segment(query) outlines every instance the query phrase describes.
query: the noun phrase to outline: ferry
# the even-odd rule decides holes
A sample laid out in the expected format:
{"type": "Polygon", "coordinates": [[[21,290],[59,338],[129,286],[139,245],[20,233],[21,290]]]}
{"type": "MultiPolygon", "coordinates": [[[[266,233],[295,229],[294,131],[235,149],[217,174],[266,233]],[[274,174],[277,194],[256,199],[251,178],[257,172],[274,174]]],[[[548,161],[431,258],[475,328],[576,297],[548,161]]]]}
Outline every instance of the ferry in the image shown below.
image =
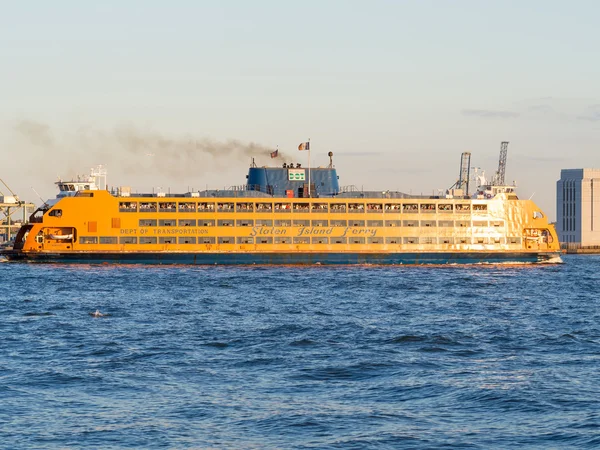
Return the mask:
{"type": "Polygon", "coordinates": [[[109,189],[97,180],[107,174],[101,171],[88,178],[57,182],[59,196],[36,210],[18,232],[12,249],[1,251],[9,261],[90,263],[209,264],[396,264],[560,263],[560,246],[555,228],[532,200],[519,199],[513,186],[482,180],[473,194],[468,194],[470,152],[468,161],[461,160],[461,176],[456,184],[442,195],[417,196],[395,191],[369,191],[340,187],[338,176],[329,151],[329,166],[305,168],[298,162],[259,167],[252,161],[244,184],[223,190],[208,190],[174,194],[161,192],[138,194],[125,187],[109,189]]]}

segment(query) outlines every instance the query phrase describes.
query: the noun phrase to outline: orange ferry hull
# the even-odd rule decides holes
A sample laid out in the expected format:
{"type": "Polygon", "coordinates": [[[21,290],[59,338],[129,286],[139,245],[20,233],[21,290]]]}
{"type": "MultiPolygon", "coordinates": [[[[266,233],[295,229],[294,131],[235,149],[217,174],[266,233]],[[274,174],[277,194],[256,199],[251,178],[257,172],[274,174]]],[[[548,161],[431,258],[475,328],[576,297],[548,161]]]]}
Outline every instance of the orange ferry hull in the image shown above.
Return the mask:
{"type": "Polygon", "coordinates": [[[129,264],[183,264],[216,265],[257,264],[265,265],[306,264],[340,265],[351,264],[406,265],[432,264],[436,265],[455,264],[477,264],[481,263],[494,264],[545,263],[560,262],[560,252],[460,252],[365,253],[326,253],[322,252],[308,253],[180,253],[153,252],[141,253],[81,252],[59,253],[27,253],[13,250],[2,253],[8,260],[36,262],[101,263],[105,262],[129,264]]]}

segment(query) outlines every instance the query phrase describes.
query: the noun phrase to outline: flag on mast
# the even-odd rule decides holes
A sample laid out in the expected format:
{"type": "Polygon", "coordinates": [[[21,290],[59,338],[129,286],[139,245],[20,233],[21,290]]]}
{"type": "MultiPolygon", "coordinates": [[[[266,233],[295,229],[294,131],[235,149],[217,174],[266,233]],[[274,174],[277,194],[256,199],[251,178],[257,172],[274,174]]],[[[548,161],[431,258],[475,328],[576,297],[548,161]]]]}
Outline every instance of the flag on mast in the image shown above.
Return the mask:
{"type": "Polygon", "coordinates": [[[270,153],[271,158],[276,158],[278,155],[278,149],[276,149],[276,150],[270,153]]]}
{"type": "Polygon", "coordinates": [[[305,143],[301,143],[298,147],[298,150],[301,151],[310,150],[310,142],[303,142],[305,143]]]}

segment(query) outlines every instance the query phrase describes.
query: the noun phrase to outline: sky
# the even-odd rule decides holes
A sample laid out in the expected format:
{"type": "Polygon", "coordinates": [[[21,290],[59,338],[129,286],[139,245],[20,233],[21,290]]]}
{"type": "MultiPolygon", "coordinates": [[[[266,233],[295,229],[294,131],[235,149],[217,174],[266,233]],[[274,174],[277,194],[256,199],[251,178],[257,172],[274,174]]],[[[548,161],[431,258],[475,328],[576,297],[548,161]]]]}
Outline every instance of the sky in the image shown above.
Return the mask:
{"type": "Polygon", "coordinates": [[[91,166],[106,164],[109,186],[130,186],[138,193],[160,187],[175,192],[242,185],[252,156],[260,166],[286,160],[308,165],[307,152],[297,152],[298,143],[311,139],[311,166],[328,165],[327,152],[332,151],[342,186],[428,194],[450,187],[458,178],[461,152],[472,152],[471,164],[491,177],[497,168],[501,141],[509,141],[506,180],[517,184],[520,198],[531,198],[554,220],[556,183],[563,168],[600,167],[600,60],[598,56],[600,3],[595,1],[400,1],[307,0],[300,2],[265,1],[107,0],[100,2],[30,0],[26,2],[3,2],[0,29],[0,177],[21,199],[41,203],[34,189],[44,198],[56,196],[55,180],[88,173],[91,166]],[[271,161],[268,153],[278,147],[284,159],[271,161]]]}

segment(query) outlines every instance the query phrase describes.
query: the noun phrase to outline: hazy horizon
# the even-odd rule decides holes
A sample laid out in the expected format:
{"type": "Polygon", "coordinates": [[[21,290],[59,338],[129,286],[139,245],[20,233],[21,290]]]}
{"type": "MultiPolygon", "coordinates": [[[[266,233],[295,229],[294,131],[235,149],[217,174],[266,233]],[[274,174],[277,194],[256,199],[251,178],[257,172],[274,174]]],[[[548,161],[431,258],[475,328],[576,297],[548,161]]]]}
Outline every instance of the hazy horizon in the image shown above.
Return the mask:
{"type": "Polygon", "coordinates": [[[556,183],[563,168],[600,168],[600,94],[597,87],[600,71],[596,48],[600,35],[595,23],[600,6],[590,0],[570,4],[554,1],[484,3],[475,1],[445,2],[336,1],[283,4],[274,1],[210,3],[185,1],[165,2],[106,1],[100,4],[66,1],[5,5],[0,24],[3,100],[0,104],[0,138],[3,160],[0,176],[22,199],[40,203],[31,186],[44,197],[55,197],[55,179],[88,173],[91,166],[107,164],[109,185],[127,185],[139,191],[160,187],[171,192],[242,184],[252,155],[259,165],[284,162],[268,158],[276,147],[291,161],[306,164],[306,152],[297,152],[297,144],[311,138],[312,166],[328,165],[327,152],[333,151],[341,185],[429,194],[452,186],[458,175],[461,152],[472,152],[472,166],[482,168],[490,178],[497,168],[500,141],[509,141],[506,180],[517,183],[520,198],[533,198],[554,221],[556,183]]]}

